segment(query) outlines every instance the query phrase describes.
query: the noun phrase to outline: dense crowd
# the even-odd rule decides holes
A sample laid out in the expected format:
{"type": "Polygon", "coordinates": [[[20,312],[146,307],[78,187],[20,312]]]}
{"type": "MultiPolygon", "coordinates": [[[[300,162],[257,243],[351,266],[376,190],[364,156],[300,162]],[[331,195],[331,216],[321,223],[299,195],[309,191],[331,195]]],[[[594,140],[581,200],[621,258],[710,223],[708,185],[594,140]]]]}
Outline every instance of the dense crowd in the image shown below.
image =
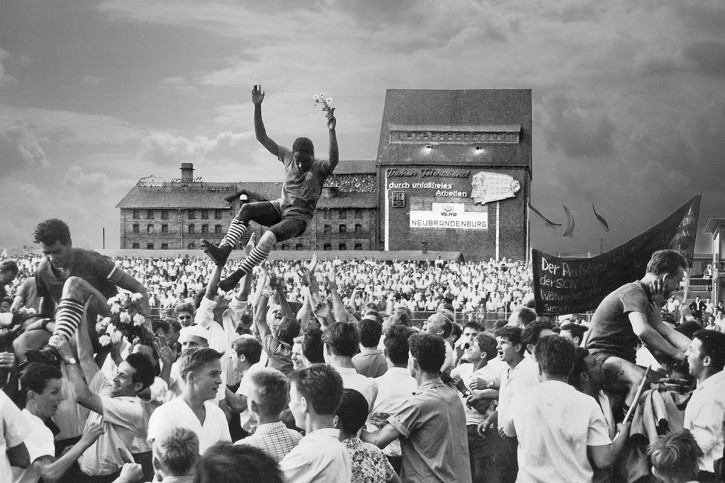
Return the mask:
{"type": "MultiPolygon", "coordinates": [[[[44,255],[0,260],[0,278],[7,300],[0,315],[0,367],[5,385],[0,401],[2,419],[0,481],[205,481],[347,481],[360,482],[407,481],[651,481],[721,481],[725,408],[725,333],[702,328],[709,314],[722,320],[722,307],[697,298],[685,304],[672,295],[680,286],[686,263],[676,252],[655,252],[644,277],[609,294],[586,325],[575,318],[538,318],[530,301],[530,273],[523,263],[509,260],[481,262],[338,260],[266,261],[228,292],[218,290],[225,268],[201,258],[111,258],[72,246],[66,225],[56,219],[40,224],[36,234],[44,255]],[[456,311],[509,310],[511,316],[487,330],[474,321],[456,324],[456,311]],[[430,312],[423,325],[414,323],[414,311],[430,312]]],[[[248,255],[255,247],[252,239],[244,249],[248,255]]]]}

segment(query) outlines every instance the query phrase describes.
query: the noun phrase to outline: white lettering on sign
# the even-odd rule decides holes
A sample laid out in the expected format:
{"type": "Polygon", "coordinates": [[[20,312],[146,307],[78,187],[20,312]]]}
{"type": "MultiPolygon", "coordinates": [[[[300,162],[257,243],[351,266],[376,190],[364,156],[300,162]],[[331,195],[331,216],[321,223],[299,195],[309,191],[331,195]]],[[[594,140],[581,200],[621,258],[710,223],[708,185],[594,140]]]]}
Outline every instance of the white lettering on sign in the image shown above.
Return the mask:
{"type": "Polygon", "coordinates": [[[461,203],[432,203],[432,207],[431,211],[423,211],[411,210],[410,215],[410,228],[447,228],[477,230],[488,230],[488,211],[473,211],[469,212],[465,211],[465,205],[461,203]]]}

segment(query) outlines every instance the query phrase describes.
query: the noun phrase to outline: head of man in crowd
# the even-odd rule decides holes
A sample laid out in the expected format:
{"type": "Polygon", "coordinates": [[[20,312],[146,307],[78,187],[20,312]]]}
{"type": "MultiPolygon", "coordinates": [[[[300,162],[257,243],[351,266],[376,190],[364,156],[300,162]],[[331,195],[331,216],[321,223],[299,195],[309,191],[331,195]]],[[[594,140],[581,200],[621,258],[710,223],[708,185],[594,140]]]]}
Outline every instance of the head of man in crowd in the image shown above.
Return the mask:
{"type": "Polygon", "coordinates": [[[291,355],[291,359],[293,364],[293,369],[300,369],[306,366],[303,355],[303,346],[304,336],[299,336],[294,339],[292,349],[291,355]]]}
{"type": "Polygon", "coordinates": [[[685,483],[698,481],[698,458],[702,453],[694,437],[686,428],[660,437],[648,448],[648,454],[652,462],[652,472],[654,476],[664,483],[685,483]]]}
{"type": "Polygon", "coordinates": [[[568,379],[568,383],[578,390],[593,397],[597,397],[598,393],[603,387],[604,380],[601,361],[590,354],[588,350],[579,346],[575,347],[574,365],[568,379]]]}
{"type": "Polygon", "coordinates": [[[270,456],[262,450],[250,445],[233,445],[229,443],[218,443],[206,451],[196,464],[196,474],[193,481],[199,483],[284,483],[284,477],[277,462],[270,456]]]}
{"type": "Polygon", "coordinates": [[[185,351],[180,358],[180,374],[185,383],[183,393],[202,400],[209,400],[215,398],[219,387],[222,383],[221,374],[221,353],[207,347],[208,348],[190,349],[185,351]]]}
{"type": "Polygon", "coordinates": [[[250,386],[247,399],[248,410],[255,415],[259,424],[279,421],[282,413],[287,407],[289,399],[289,382],[287,378],[281,371],[271,368],[261,368],[250,373],[250,386]]]}
{"type": "Polygon", "coordinates": [[[540,338],[550,335],[554,335],[553,326],[549,321],[537,320],[525,326],[522,330],[521,335],[521,339],[527,351],[532,354],[534,347],[540,338]]]}
{"type": "Polygon", "coordinates": [[[527,326],[531,323],[536,320],[537,316],[536,312],[532,309],[524,306],[517,309],[513,311],[509,317],[507,324],[511,326],[523,328],[527,326]]]}
{"type": "Polygon", "coordinates": [[[209,346],[208,339],[208,334],[206,330],[200,326],[196,325],[190,325],[192,326],[183,327],[179,333],[179,338],[178,340],[181,346],[182,352],[192,349],[204,348],[209,346]]]}
{"type": "Polygon", "coordinates": [[[557,335],[547,335],[538,340],[534,348],[534,352],[539,368],[540,379],[554,379],[566,382],[571,372],[574,365],[576,348],[567,340],[557,335]]]}
{"type": "Polygon", "coordinates": [[[181,329],[181,325],[177,319],[173,317],[167,317],[153,322],[152,329],[155,335],[161,338],[170,346],[176,343],[179,338],[179,332],[181,329]]]}
{"type": "Polygon", "coordinates": [[[443,313],[433,313],[426,321],[422,330],[429,334],[438,336],[444,339],[450,336],[452,329],[452,323],[443,313]]]}
{"type": "Polygon", "coordinates": [[[665,300],[672,293],[678,290],[685,275],[685,271],[688,266],[686,259],[679,253],[673,250],[660,250],[653,253],[647,265],[646,272],[651,275],[649,278],[655,277],[661,281],[663,292],[662,296],[665,300]]]}
{"type": "Polygon", "coordinates": [[[34,239],[35,243],[39,243],[44,257],[49,261],[54,268],[59,269],[66,268],[70,266],[73,257],[72,242],[69,229],[66,223],[57,219],[49,219],[38,224],[34,232],[34,239]]]}
{"type": "Polygon", "coordinates": [[[322,330],[318,328],[310,328],[304,333],[302,343],[302,355],[305,363],[304,366],[308,367],[313,364],[321,363],[325,363],[323,338],[324,334],[322,330]]]}
{"type": "Polygon", "coordinates": [[[373,318],[364,317],[358,324],[360,335],[360,345],[365,348],[376,349],[382,335],[382,324],[373,318]]]}
{"type": "Polygon", "coordinates": [[[721,371],[725,365],[725,334],[714,330],[705,329],[695,332],[691,343],[686,353],[689,369],[689,373],[700,382],[721,371]]]}
{"type": "Polygon", "coordinates": [[[24,370],[20,378],[21,389],[25,396],[26,402],[26,408],[34,415],[44,421],[47,421],[55,415],[60,404],[65,398],[62,388],[63,384],[63,377],[61,371],[56,367],[38,363],[30,363],[24,370]]]}
{"type": "Polygon", "coordinates": [[[584,326],[572,323],[568,323],[560,326],[560,335],[571,342],[576,346],[580,346],[587,328],[584,326]]]}
{"type": "Polygon", "coordinates": [[[16,261],[11,259],[1,261],[0,266],[0,286],[9,284],[11,282],[16,278],[19,272],[19,268],[16,261]]]}
{"type": "Polygon", "coordinates": [[[134,353],[129,355],[118,367],[116,375],[112,378],[112,397],[131,397],[136,396],[141,392],[153,384],[155,376],[155,369],[152,361],[144,355],[140,353],[134,353]]]}
{"type": "Polygon", "coordinates": [[[474,367],[483,360],[488,361],[497,356],[496,346],[497,346],[496,340],[490,333],[483,332],[477,336],[467,350],[466,357],[468,361],[474,364],[474,367]]]}
{"type": "Polygon", "coordinates": [[[345,358],[351,359],[358,351],[360,340],[360,332],[357,324],[346,322],[338,322],[329,326],[325,334],[324,340],[325,348],[325,359],[328,364],[334,362],[334,357],[345,358]]]}
{"type": "Polygon", "coordinates": [[[316,364],[306,368],[291,372],[289,376],[290,384],[289,393],[290,397],[289,408],[294,417],[296,425],[302,429],[308,429],[312,423],[321,421],[329,427],[333,427],[333,417],[342,400],[343,390],[343,383],[340,374],[331,366],[324,364],[316,364]]]}
{"type": "Polygon", "coordinates": [[[174,309],[175,314],[178,320],[182,327],[187,327],[192,325],[194,320],[194,306],[190,303],[182,303],[177,305],[174,309]]]}
{"type": "Polygon", "coordinates": [[[187,428],[178,427],[172,430],[164,439],[154,440],[152,447],[152,462],[155,472],[156,478],[160,481],[166,479],[187,477],[194,474],[194,466],[199,456],[199,439],[195,432],[187,428]]]}
{"type": "Polygon", "coordinates": [[[497,351],[499,359],[510,365],[518,364],[524,356],[525,351],[525,347],[522,342],[520,327],[514,327],[506,325],[498,329],[495,334],[497,345],[497,351]]]}
{"type": "Polygon", "coordinates": [[[482,331],[481,326],[476,322],[467,322],[463,328],[461,339],[458,345],[464,347],[467,343],[469,347],[482,331]]]}
{"type": "Polygon", "coordinates": [[[437,377],[445,361],[446,355],[445,341],[441,337],[427,333],[419,333],[411,336],[408,340],[410,351],[408,365],[410,373],[420,384],[424,378],[437,377]]]}
{"type": "Polygon", "coordinates": [[[365,425],[368,416],[369,408],[366,398],[358,391],[350,388],[344,390],[343,396],[339,407],[336,413],[336,422],[335,427],[339,429],[341,439],[346,439],[356,437],[361,428],[365,425]]]}
{"type": "Polygon", "coordinates": [[[406,368],[408,364],[410,347],[408,341],[409,338],[415,331],[409,327],[401,325],[396,325],[386,332],[384,340],[384,352],[389,362],[392,366],[406,368]]]}
{"type": "Polygon", "coordinates": [[[237,357],[233,359],[233,366],[235,370],[243,373],[253,365],[259,362],[263,348],[259,340],[251,336],[242,336],[232,341],[232,348],[235,352],[237,357]]]}

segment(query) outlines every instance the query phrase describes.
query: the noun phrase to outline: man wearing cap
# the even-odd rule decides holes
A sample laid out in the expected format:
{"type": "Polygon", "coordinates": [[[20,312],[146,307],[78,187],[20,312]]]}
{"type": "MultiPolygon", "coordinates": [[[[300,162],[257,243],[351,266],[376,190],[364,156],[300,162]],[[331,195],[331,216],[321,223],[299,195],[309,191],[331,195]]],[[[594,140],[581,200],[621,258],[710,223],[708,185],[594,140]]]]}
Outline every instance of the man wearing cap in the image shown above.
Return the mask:
{"type": "Polygon", "coordinates": [[[334,171],[339,159],[334,109],[329,110],[327,117],[327,125],[330,137],[329,160],[322,160],[314,158],[314,145],[308,138],[300,137],[295,140],[291,150],[278,144],[267,136],[261,113],[261,105],[265,96],[260,86],[255,85],[252,91],[252,101],[254,105],[254,121],[256,138],[266,149],[283,163],[285,170],[285,178],[282,188],[282,196],[279,200],[243,203],[239,212],[231,224],[226,235],[218,247],[206,240],[201,240],[204,252],[219,265],[224,265],[230,253],[245,235],[251,220],[270,228],[261,237],[259,243],[242,262],[240,267],[231,275],[219,283],[219,288],[228,292],[240,281],[243,276],[265,260],[276,243],[303,234],[312,219],[325,179],[334,171]]]}
{"type": "MultiPolygon", "coordinates": [[[[181,328],[179,335],[179,343],[181,346],[182,354],[190,350],[200,348],[209,348],[208,333],[203,327],[196,325],[181,328]]],[[[172,365],[170,373],[169,390],[167,394],[169,400],[181,395],[183,388],[183,382],[180,369],[181,357],[176,361],[172,365]]]]}

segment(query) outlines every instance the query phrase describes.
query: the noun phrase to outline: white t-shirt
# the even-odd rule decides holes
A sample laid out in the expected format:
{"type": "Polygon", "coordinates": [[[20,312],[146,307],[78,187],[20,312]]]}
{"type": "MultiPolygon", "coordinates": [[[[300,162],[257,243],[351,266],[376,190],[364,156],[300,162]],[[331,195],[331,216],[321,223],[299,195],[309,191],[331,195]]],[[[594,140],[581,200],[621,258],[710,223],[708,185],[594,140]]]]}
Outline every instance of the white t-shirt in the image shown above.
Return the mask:
{"type": "Polygon", "coordinates": [[[369,411],[371,411],[374,406],[378,391],[378,386],[375,378],[366,377],[360,374],[353,368],[334,367],[342,377],[343,383],[343,387],[347,389],[354,389],[361,393],[367,400],[369,411]]]}
{"type": "MultiPolygon", "coordinates": [[[[417,388],[417,382],[410,374],[408,368],[394,367],[389,367],[388,371],[383,375],[375,379],[378,384],[378,393],[371,414],[378,413],[384,413],[392,416],[399,412],[405,402],[412,397],[417,388]]],[[[401,456],[400,440],[396,439],[383,449],[384,454],[391,456],[401,456]]],[[[377,427],[369,424],[368,431],[378,431],[377,427]]]]}
{"type": "Polygon", "coordinates": [[[545,381],[537,385],[523,388],[518,391],[517,396],[509,408],[509,419],[504,428],[505,434],[518,437],[518,447],[517,456],[519,468],[517,482],[575,481],[579,482],[592,481],[593,471],[587,456],[587,446],[603,446],[611,443],[606,422],[599,406],[593,398],[560,381],[545,381]]]}
{"type": "Polygon", "coordinates": [[[41,419],[31,413],[27,409],[23,409],[22,414],[23,421],[31,432],[24,441],[28,451],[31,464],[25,469],[13,466],[12,469],[12,479],[13,483],[36,483],[40,480],[40,475],[37,469],[32,463],[39,458],[45,456],[55,457],[54,437],[50,429],[45,425],[41,419]]]}
{"type": "Polygon", "coordinates": [[[12,481],[13,476],[9,459],[6,452],[8,448],[15,447],[22,443],[31,431],[30,427],[24,424],[24,418],[22,413],[4,391],[0,390],[0,420],[3,422],[0,425],[0,482],[7,482],[12,481]]]}
{"type": "Polygon", "coordinates": [[[232,442],[226,418],[223,411],[211,401],[205,401],[204,405],[206,414],[203,424],[197,417],[182,397],[178,397],[158,407],[151,416],[148,425],[147,437],[149,442],[166,437],[174,428],[186,428],[196,433],[199,439],[199,450],[201,455],[216,442],[232,442]]]}
{"type": "Polygon", "coordinates": [[[330,428],[323,428],[304,436],[297,445],[280,461],[280,467],[287,481],[296,483],[319,482],[350,482],[352,475],[351,468],[352,464],[350,456],[345,447],[338,439],[339,430],[330,428]]]}

